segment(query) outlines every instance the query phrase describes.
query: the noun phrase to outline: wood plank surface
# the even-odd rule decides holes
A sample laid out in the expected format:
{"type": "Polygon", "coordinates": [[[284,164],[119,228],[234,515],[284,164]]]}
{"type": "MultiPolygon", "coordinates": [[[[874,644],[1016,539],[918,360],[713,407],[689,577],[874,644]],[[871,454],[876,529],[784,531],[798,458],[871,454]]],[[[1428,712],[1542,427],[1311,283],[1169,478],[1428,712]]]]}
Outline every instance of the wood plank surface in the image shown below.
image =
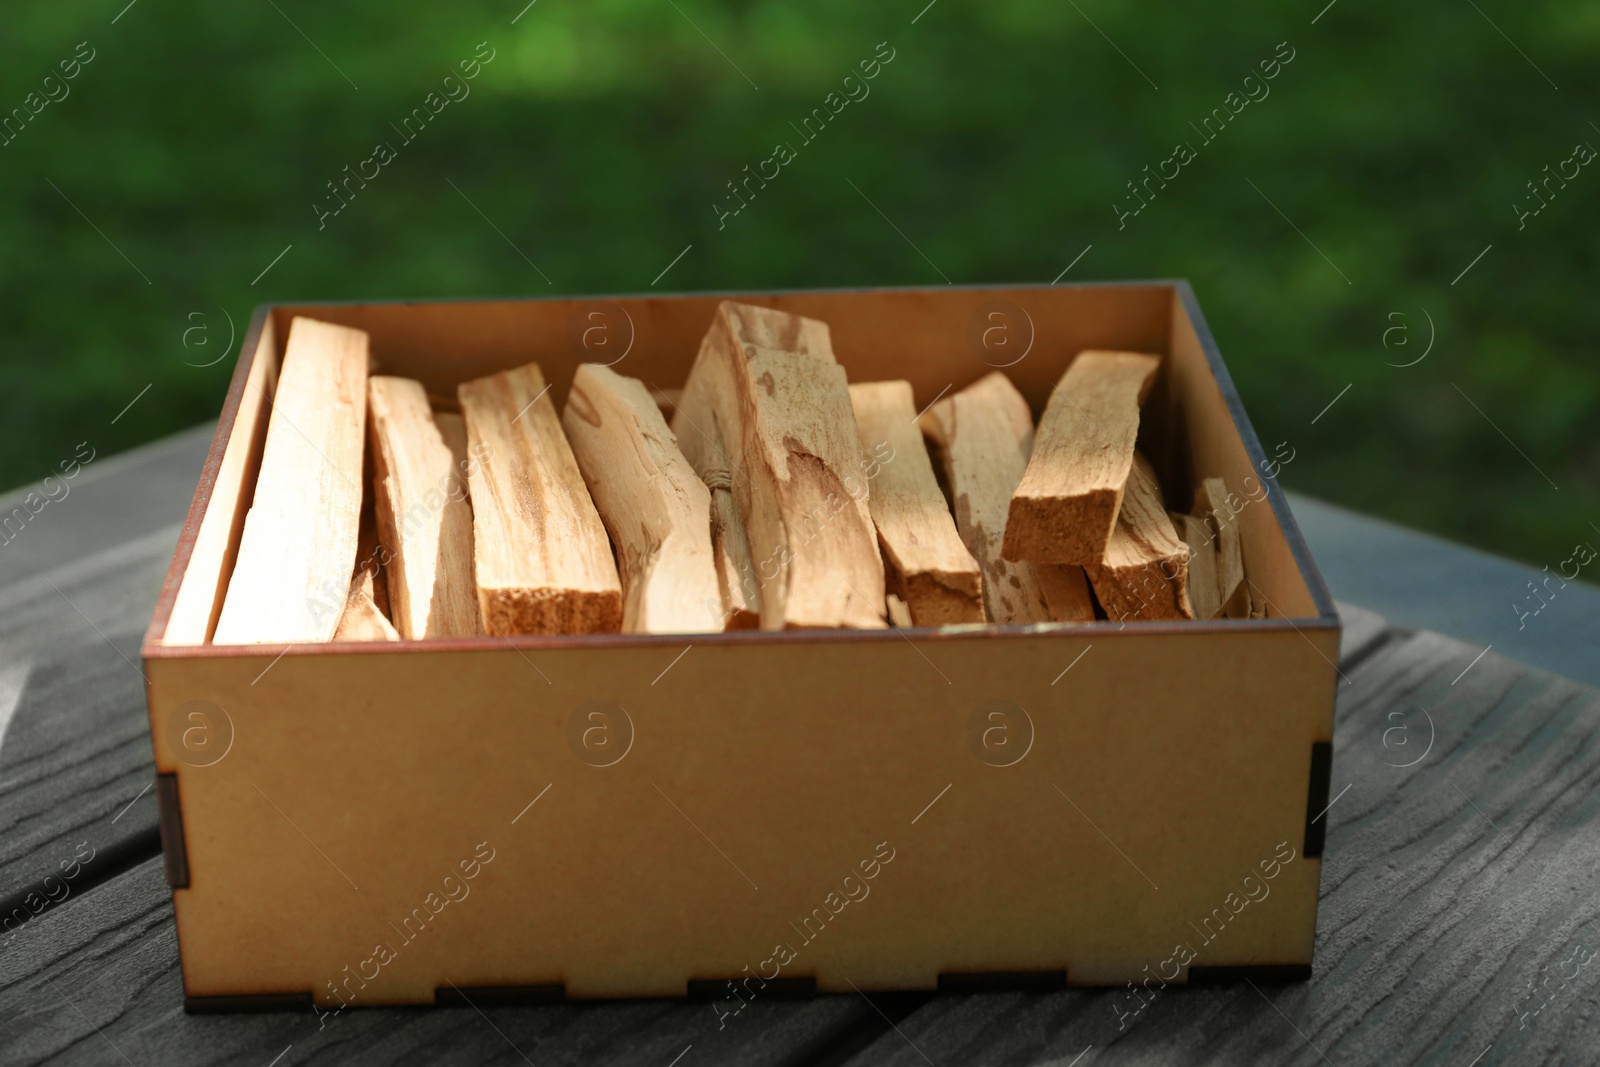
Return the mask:
{"type": "Polygon", "coordinates": [[[537,364],[463,383],[458,390],[469,439],[469,451],[477,460],[468,473],[473,512],[476,582],[485,632],[492,634],[617,632],[622,622],[621,587],[607,534],[586,487],[537,364]]]}
{"type": "Polygon", "coordinates": [[[492,1007],[468,994],[475,1007],[420,1009],[364,1009],[322,1018],[310,1012],[186,1016],[171,898],[159,860],[149,860],[73,904],[40,917],[18,932],[0,959],[0,1055],[8,1066],[40,1063],[161,1065],[167,1067],[237,1062],[284,1067],[305,1064],[516,1064],[657,1067],[713,1063],[779,1065],[801,1062],[857,1032],[885,1031],[873,1006],[860,997],[820,997],[807,1001],[757,1000],[734,1016],[721,1020],[713,1003],[655,1000],[507,1008],[492,1007]]]}
{"type": "Polygon", "coordinates": [[[680,450],[659,408],[642,383],[599,365],[583,364],[576,373],[563,416],[563,426],[616,553],[623,589],[623,633],[704,633],[721,631],[723,611],[711,534],[711,493],[680,450]]]}
{"type": "Polygon", "coordinates": [[[914,625],[925,627],[984,622],[981,568],[961,540],[927,454],[909,381],[855,383],[848,387],[864,455],[875,460],[869,505],[885,560],[887,587],[903,602],[914,625]]]}
{"type": "Polygon", "coordinates": [[[1465,1066],[1588,1064],[1600,1046],[1600,962],[1579,963],[1600,946],[1600,734],[1600,692],[1426,631],[1380,643],[1348,670],[1340,689],[1315,968],[1310,982],[1278,984],[1260,978],[1223,986],[1158,987],[1143,996],[1127,990],[938,997],[861,1053],[852,1064],[976,1063],[1118,1065],[1216,1064],[1375,1065],[1420,1063],[1465,1066]]]}
{"type": "Polygon", "coordinates": [[[19,906],[31,912],[27,897],[35,893],[34,906],[59,906],[65,865],[81,854],[94,857],[64,885],[68,903],[128,862],[149,857],[158,850],[151,741],[138,651],[180,530],[173,525],[122,545],[0,589],[0,876],[0,923],[19,906]]]}
{"type": "Polygon", "coordinates": [[[353,574],[361,504],[369,354],[366,333],[298,317],[291,326],[256,485],[213,642],[218,644],[322,642],[333,638],[341,613],[319,607],[328,590],[345,590],[353,574]]]}

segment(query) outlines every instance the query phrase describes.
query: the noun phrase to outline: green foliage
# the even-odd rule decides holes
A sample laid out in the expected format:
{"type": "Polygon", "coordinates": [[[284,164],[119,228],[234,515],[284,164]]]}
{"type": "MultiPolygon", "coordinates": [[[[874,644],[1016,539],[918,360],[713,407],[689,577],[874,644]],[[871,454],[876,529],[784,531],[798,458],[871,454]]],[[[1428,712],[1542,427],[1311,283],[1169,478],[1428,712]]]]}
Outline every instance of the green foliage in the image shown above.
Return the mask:
{"type": "Polygon", "coordinates": [[[258,301],[639,291],[691,242],[660,288],[702,289],[961,283],[1052,279],[1090,243],[1067,279],[1190,277],[1263,440],[1297,449],[1282,478],[1288,486],[1541,564],[1561,558],[1600,521],[1600,371],[1590,351],[1600,330],[1595,284],[1597,168],[1587,167],[1520,231],[1512,203],[1530,201],[1526,183],[1600,136],[1592,122],[1600,16],[1592,7],[1551,3],[1336,4],[1247,2],[1231,6],[1020,0],[863,3],[696,0],[539,0],[512,23],[525,0],[315,5],[302,0],[218,4],[68,0],[7,13],[0,108],[17,107],[84,40],[96,56],[0,153],[1,485],[36,479],[87,438],[103,455],[215,416],[233,360],[205,367],[258,301]],[[896,58],[814,143],[801,147],[792,127],[884,40],[896,58]],[[496,51],[464,100],[452,103],[409,145],[392,128],[483,41],[496,51]],[[1212,143],[1201,144],[1196,125],[1286,40],[1296,56],[1212,143]],[[800,156],[721,230],[713,206],[781,140],[800,156]],[[383,140],[399,155],[321,231],[312,205],[383,140]],[[1114,203],[1182,141],[1199,154],[1120,230],[1114,203]]]}

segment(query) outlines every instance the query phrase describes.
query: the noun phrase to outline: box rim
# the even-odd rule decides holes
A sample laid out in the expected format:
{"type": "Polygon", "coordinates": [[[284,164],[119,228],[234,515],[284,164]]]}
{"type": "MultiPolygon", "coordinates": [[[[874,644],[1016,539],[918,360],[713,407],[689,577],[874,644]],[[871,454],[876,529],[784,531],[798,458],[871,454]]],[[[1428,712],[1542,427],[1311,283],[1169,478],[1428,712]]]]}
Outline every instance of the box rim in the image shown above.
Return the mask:
{"type": "MultiPolygon", "coordinates": [[[[881,640],[915,634],[922,640],[997,639],[1052,635],[1120,633],[1130,629],[1136,634],[1273,632],[1338,629],[1340,623],[1329,592],[1275,478],[1263,466],[1268,460],[1188,281],[1182,277],[1124,281],[986,283],[953,287],[965,291],[1037,289],[1166,289],[1172,292],[1195,328],[1199,343],[1249,458],[1267,486],[1273,512],[1318,614],[1298,620],[1292,618],[1187,620],[1181,622],[1096,620],[1092,622],[871,630],[805,630],[663,634],[478,635],[464,638],[429,638],[377,643],[336,641],[286,646],[283,654],[387,653],[400,650],[454,652],[494,649],[493,637],[515,650],[676,646],[681,641],[733,646],[746,643],[803,645],[881,640]]],[[[215,486],[267,320],[277,309],[295,308],[544,302],[604,299],[726,298],[818,294],[945,293],[952,287],[917,286],[850,287],[573,294],[483,298],[477,297],[319,301],[279,301],[257,304],[244,337],[210,447],[140,652],[144,659],[259,656],[277,644],[215,645],[166,645],[161,642],[215,486]]]]}

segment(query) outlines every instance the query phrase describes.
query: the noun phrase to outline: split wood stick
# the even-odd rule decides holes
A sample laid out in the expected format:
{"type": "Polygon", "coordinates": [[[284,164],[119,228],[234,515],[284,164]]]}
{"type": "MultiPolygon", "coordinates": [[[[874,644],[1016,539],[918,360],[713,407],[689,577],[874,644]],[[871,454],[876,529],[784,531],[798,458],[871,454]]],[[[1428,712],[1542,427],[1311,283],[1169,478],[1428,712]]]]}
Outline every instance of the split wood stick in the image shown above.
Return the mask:
{"type": "Polygon", "coordinates": [[[894,627],[902,629],[908,628],[914,625],[910,610],[906,603],[893,593],[889,593],[886,597],[888,616],[889,621],[894,627]]]}
{"type": "Polygon", "coordinates": [[[960,537],[933,470],[917,420],[910,382],[898,381],[850,384],[849,391],[864,455],[877,455],[886,444],[889,457],[880,464],[870,490],[869,506],[886,564],[887,586],[908,611],[914,625],[924,627],[984,622],[981,569],[960,537]]]}
{"type": "Polygon", "coordinates": [[[1033,440],[1033,422],[1027,403],[1005,375],[995,371],[959,392],[936,403],[920,417],[921,431],[938,446],[960,536],[982,569],[984,606],[990,623],[1016,625],[1055,621],[1093,621],[1094,611],[1082,567],[1007,561],[1001,553],[1011,496],[1026,467],[1033,440]]]}
{"type": "Polygon", "coordinates": [[[723,628],[730,631],[759,628],[759,591],[744,524],[732,492],[732,482],[721,432],[707,387],[711,376],[703,375],[694,388],[678,390],[676,398],[660,390],[657,395],[673,411],[671,425],[681,451],[711,493],[711,532],[715,564],[723,607],[723,628]]]}
{"type": "Polygon", "coordinates": [[[760,588],[761,628],[883,628],[886,609],[883,566],[867,501],[869,485],[844,373],[834,360],[827,324],[782,312],[724,301],[719,304],[685,389],[705,388],[717,417],[760,588]]]}
{"type": "Polygon", "coordinates": [[[609,541],[561,426],[538,364],[533,364],[461,384],[458,391],[472,456],[477,460],[467,470],[473,514],[476,585],[485,632],[496,635],[618,632],[622,619],[621,587],[609,541]]]}
{"type": "Polygon", "coordinates": [[[1058,381],[1040,421],[1028,467],[1011,500],[1004,549],[1006,559],[1090,565],[1099,563],[1113,530],[1131,466],[1142,403],[1151,386],[1161,359],[1156,356],[1122,352],[1085,351],[1079,354],[1058,381]]]}
{"type": "Polygon", "coordinates": [[[219,644],[326,642],[334,637],[342,612],[324,603],[331,590],[339,605],[353,575],[362,497],[363,448],[369,351],[366,332],[298,317],[291,324],[255,488],[213,642],[219,644]]]}
{"type": "Polygon", "coordinates": [[[349,589],[348,596],[335,636],[336,641],[375,641],[379,640],[398,641],[402,637],[379,607],[374,594],[377,584],[370,569],[358,568],[349,589]]]}
{"type": "Polygon", "coordinates": [[[1164,506],[1161,489],[1152,465],[1136,451],[1114,530],[1099,565],[1086,569],[1095,593],[1110,619],[1169,620],[1194,618],[1188,592],[1187,546],[1180,540],[1164,506]]]}
{"type": "Polygon", "coordinates": [[[658,407],[642,383],[596,363],[578,367],[561,421],[595,504],[615,545],[623,591],[622,631],[628,633],[704,633],[722,630],[722,603],[711,538],[711,493],[681,452],[658,407]]]}
{"type": "Polygon", "coordinates": [[[1169,516],[1179,537],[1188,546],[1188,563],[1187,588],[1195,620],[1207,620],[1217,617],[1221,610],[1215,536],[1211,527],[1203,518],[1171,511],[1169,516]]]}
{"type": "Polygon", "coordinates": [[[395,628],[405,638],[466,636],[481,632],[474,577],[472,515],[461,470],[438,427],[422,383],[399,377],[373,376],[368,385],[375,507],[379,535],[391,555],[385,573],[395,628]]]}
{"type": "Polygon", "coordinates": [[[1229,503],[1230,496],[1222,477],[1205,478],[1196,492],[1194,510],[1205,518],[1216,534],[1218,595],[1222,616],[1230,618],[1250,617],[1251,611],[1251,598],[1245,584],[1241,542],[1236,512],[1229,503]]]}
{"type": "Polygon", "coordinates": [[[373,498],[370,492],[364,500],[360,518],[358,545],[354,575],[348,590],[334,639],[339,641],[400,640],[400,635],[389,621],[386,584],[382,568],[383,550],[379,543],[373,498]]]}

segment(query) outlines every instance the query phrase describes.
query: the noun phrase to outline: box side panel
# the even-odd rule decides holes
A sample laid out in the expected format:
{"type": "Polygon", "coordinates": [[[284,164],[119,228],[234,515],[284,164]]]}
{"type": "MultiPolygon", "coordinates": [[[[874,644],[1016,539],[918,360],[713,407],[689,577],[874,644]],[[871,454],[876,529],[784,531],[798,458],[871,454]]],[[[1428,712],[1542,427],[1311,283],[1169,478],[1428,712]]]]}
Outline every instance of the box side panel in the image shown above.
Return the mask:
{"type": "Polygon", "coordinates": [[[719,300],[733,299],[817,318],[829,323],[837,357],[853,382],[906,377],[913,385],[919,407],[947,388],[959,389],[994,369],[1005,369],[1038,412],[1064,367],[1080,349],[1098,347],[1163,352],[1168,340],[1170,284],[822,291],[755,294],[699,294],[479,302],[433,302],[281,307],[275,311],[282,332],[297,313],[369,331],[381,372],[419,378],[435,396],[452,396],[459,382],[538,360],[560,407],[580,362],[604,362],[657,388],[682,386],[719,300]]]}
{"type": "Polygon", "coordinates": [[[1322,651],[1293,630],[1141,635],[1132,630],[899,644],[899,650],[848,642],[666,650],[633,648],[330,655],[262,655],[158,659],[150,664],[158,768],[178,773],[190,885],[174,894],[189,995],[311,992],[321,1004],[429,1003],[440,986],[563,986],[570,997],[684,995],[688,983],[741,976],[814,978],[819,990],[935,988],[940,974],[1065,970],[1072,984],[1118,984],[1155,974],[1181,981],[1189,967],[1310,962],[1319,862],[1303,855],[1311,749],[1331,715],[1332,669],[1322,651]],[[209,749],[186,738],[195,707],[208,708],[209,749]]]}
{"type": "Polygon", "coordinates": [[[1269,617],[1332,617],[1331,605],[1323,612],[1287,540],[1272,498],[1282,496],[1270,472],[1278,469],[1271,457],[1254,458],[1208,359],[1205,346],[1180,296],[1174,293],[1168,385],[1156,399],[1162,406],[1161,418],[1149,421],[1168,430],[1160,449],[1164,462],[1162,473],[1169,477],[1169,494],[1173,483],[1190,487],[1179,499],[1169,499],[1169,505],[1187,511],[1192,504],[1192,488],[1206,477],[1223,477],[1240,525],[1247,579],[1265,596],[1269,617]]]}
{"type": "Polygon", "coordinates": [[[168,645],[200,645],[208,641],[219,614],[252,495],[276,383],[278,361],[274,317],[265,314],[255,348],[240,357],[248,361],[244,381],[231,426],[225,417],[217,432],[227,437],[221,461],[202,505],[204,509],[160,643],[168,645]]]}

